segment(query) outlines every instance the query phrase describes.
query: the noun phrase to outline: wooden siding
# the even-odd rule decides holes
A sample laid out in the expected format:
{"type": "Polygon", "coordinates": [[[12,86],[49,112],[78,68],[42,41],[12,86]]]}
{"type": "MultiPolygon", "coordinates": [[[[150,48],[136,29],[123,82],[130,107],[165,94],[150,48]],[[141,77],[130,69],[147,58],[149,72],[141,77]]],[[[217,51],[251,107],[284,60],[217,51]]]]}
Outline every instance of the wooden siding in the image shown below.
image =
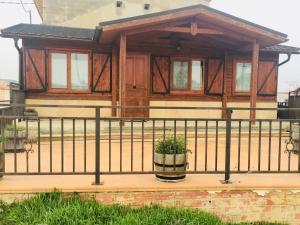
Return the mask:
{"type": "Polygon", "coordinates": [[[46,90],[47,86],[46,65],[46,59],[45,50],[43,49],[26,49],[25,54],[25,60],[24,89],[28,91],[42,91],[46,90]]]}
{"type": "MultiPolygon", "coordinates": [[[[112,47],[108,45],[62,41],[43,41],[38,39],[34,41],[24,40],[25,77],[25,86],[28,98],[42,98],[53,99],[57,98],[66,99],[92,99],[107,100],[112,99],[112,92],[115,104],[119,98],[119,60],[117,48],[112,57],[112,47]],[[92,79],[91,90],[87,93],[65,93],[61,94],[47,92],[47,54],[50,49],[56,49],[69,51],[70,49],[87,51],[91,53],[91,71],[90,75],[92,79]],[[33,90],[43,93],[31,93],[33,90]],[[29,53],[32,58],[33,64],[29,58],[29,53]],[[98,85],[96,84],[99,77],[98,85]],[[40,80],[37,75],[39,73],[40,80]],[[112,84],[113,80],[115,85],[112,84]]],[[[206,49],[207,50],[184,48],[179,52],[171,48],[162,55],[157,54],[160,50],[156,47],[149,48],[140,47],[137,54],[146,53],[152,57],[147,64],[151,73],[148,79],[149,100],[166,100],[175,101],[179,100],[204,101],[223,101],[223,107],[228,102],[237,102],[250,101],[250,96],[238,96],[233,92],[234,66],[235,59],[242,59],[251,60],[251,55],[249,54],[230,51],[226,53],[220,49],[217,51],[206,49]],[[172,57],[202,58],[205,62],[205,93],[191,95],[174,93],[170,92],[170,87],[171,71],[170,64],[172,57]]],[[[257,91],[257,101],[276,101],[277,80],[278,66],[278,54],[261,53],[260,58],[257,91]]],[[[130,42],[126,52],[132,52],[132,42],[130,42]]]]}

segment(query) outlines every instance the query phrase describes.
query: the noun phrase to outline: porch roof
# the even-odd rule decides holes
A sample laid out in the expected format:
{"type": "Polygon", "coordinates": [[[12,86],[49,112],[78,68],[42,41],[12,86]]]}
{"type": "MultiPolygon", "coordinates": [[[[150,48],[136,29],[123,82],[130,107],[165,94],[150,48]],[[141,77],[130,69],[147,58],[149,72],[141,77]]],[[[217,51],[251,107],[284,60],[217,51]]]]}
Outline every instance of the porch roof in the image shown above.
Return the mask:
{"type": "Polygon", "coordinates": [[[26,38],[30,37],[31,38],[35,37],[40,38],[65,39],[69,40],[86,41],[92,41],[97,40],[98,34],[97,29],[89,29],[77,28],[57,26],[52,26],[40,24],[25,24],[21,23],[1,30],[1,37],[18,38],[26,38]]]}
{"type": "MultiPolygon", "coordinates": [[[[247,40],[248,43],[255,39],[260,43],[262,47],[270,46],[282,43],[287,41],[287,35],[285,34],[260,25],[234,16],[201,4],[154,13],[111,21],[101,22],[98,27],[102,33],[101,41],[110,40],[117,38],[118,34],[124,32],[126,33],[131,30],[140,29],[141,32],[148,32],[147,26],[155,26],[185,19],[196,20],[203,24],[206,23],[215,28],[215,30],[224,32],[223,35],[232,39],[241,40],[247,40]]],[[[207,27],[198,27],[202,29],[207,27]]]]}

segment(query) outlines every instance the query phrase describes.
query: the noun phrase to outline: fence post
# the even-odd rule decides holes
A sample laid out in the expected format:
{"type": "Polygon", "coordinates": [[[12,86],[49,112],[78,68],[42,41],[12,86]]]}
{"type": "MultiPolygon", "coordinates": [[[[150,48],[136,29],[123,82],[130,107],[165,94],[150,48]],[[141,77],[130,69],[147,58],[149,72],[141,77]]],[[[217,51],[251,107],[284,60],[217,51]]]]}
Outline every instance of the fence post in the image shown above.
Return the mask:
{"type": "Polygon", "coordinates": [[[229,184],[230,182],[230,162],[231,140],[231,131],[232,109],[227,109],[226,112],[226,147],[225,164],[225,179],[223,183],[225,184],[229,184]]]}
{"type": "Polygon", "coordinates": [[[95,182],[92,184],[97,185],[101,185],[104,183],[100,182],[100,107],[96,107],[95,110],[95,182]]]}

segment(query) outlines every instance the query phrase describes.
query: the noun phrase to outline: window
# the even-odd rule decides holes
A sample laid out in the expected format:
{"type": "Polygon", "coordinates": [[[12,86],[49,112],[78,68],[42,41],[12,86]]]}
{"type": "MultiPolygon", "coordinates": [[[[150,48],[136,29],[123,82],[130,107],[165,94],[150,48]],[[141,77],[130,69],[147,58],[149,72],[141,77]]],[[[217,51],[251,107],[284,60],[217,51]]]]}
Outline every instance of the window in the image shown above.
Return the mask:
{"type": "Polygon", "coordinates": [[[174,65],[173,80],[173,88],[175,89],[184,90],[188,89],[188,84],[189,68],[189,64],[188,62],[180,61],[174,61],[174,65]]]}
{"type": "Polygon", "coordinates": [[[238,92],[250,92],[251,74],[251,63],[239,62],[237,62],[236,65],[236,74],[235,91],[238,92]]]}
{"type": "Polygon", "coordinates": [[[200,60],[177,60],[177,59],[173,61],[173,82],[172,89],[175,91],[185,91],[198,92],[203,90],[203,62],[200,60]]]}
{"type": "Polygon", "coordinates": [[[202,88],[202,62],[200,61],[192,61],[192,90],[201,90],[202,88]]]}
{"type": "Polygon", "coordinates": [[[85,91],[89,89],[89,53],[82,53],[60,52],[51,52],[51,88],[53,89],[66,90],[70,90],[85,91]]]}
{"type": "Polygon", "coordinates": [[[52,88],[67,88],[67,55],[63,53],[52,53],[52,62],[51,66],[52,76],[52,82],[51,84],[52,88]]]}
{"type": "Polygon", "coordinates": [[[71,53],[71,88],[74,89],[88,89],[88,54],[71,53]]]}

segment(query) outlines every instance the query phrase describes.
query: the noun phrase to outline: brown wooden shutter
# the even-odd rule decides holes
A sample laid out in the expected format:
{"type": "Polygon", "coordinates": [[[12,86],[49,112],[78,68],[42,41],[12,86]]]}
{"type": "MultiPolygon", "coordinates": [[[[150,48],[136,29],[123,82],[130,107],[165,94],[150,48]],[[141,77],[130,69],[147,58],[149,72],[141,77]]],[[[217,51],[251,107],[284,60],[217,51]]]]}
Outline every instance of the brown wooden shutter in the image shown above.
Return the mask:
{"type": "Polygon", "coordinates": [[[41,49],[25,49],[25,60],[24,89],[27,91],[45,91],[47,88],[46,67],[46,57],[45,50],[41,49]]]}
{"type": "Polygon", "coordinates": [[[207,69],[206,94],[211,95],[221,95],[223,94],[223,90],[224,70],[224,60],[222,59],[209,59],[207,63],[207,69]]]}
{"type": "Polygon", "coordinates": [[[95,92],[104,93],[108,93],[112,91],[112,59],[111,54],[95,53],[93,53],[93,68],[92,91],[95,92]]]}
{"type": "Polygon", "coordinates": [[[257,94],[263,96],[274,96],[276,95],[277,83],[277,71],[278,69],[277,62],[273,61],[261,61],[259,64],[258,84],[257,90],[257,94]]]}
{"type": "Polygon", "coordinates": [[[151,68],[152,88],[152,93],[155,94],[166,94],[170,93],[170,57],[164,56],[152,56],[151,61],[151,68]]]}

